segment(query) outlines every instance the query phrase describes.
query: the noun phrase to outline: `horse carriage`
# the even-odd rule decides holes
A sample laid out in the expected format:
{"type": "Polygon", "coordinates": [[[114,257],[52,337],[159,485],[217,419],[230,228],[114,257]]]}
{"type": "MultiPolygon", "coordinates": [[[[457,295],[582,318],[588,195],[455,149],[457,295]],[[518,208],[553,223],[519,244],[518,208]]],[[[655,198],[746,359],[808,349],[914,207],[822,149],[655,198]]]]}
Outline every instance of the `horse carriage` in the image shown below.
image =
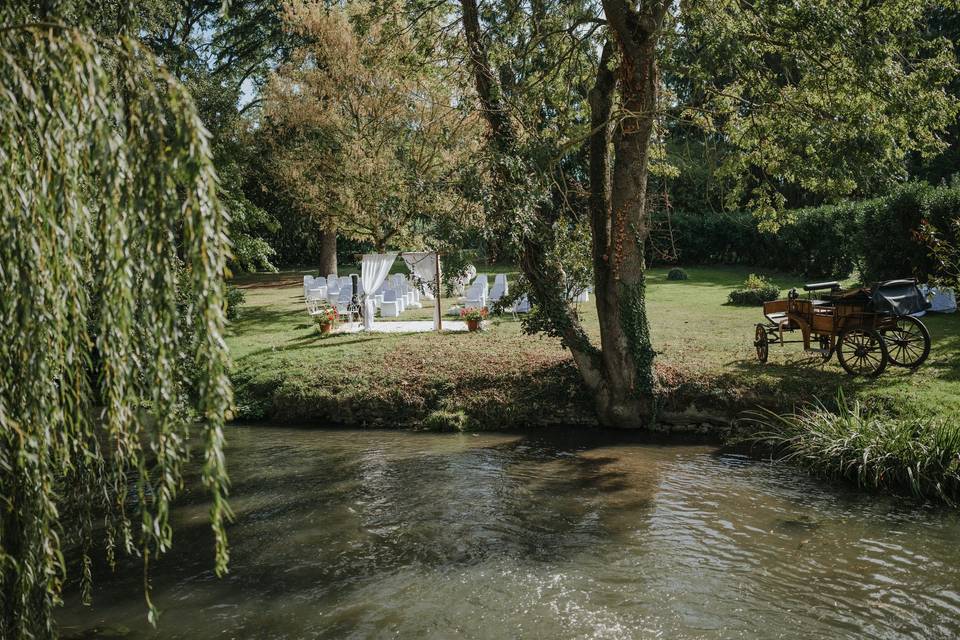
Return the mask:
{"type": "Polygon", "coordinates": [[[913,369],[920,366],[928,357],[931,343],[929,333],[921,321],[914,315],[930,307],[913,279],[882,282],[871,289],[865,288],[842,290],[838,282],[825,282],[804,285],[807,296],[802,297],[796,289],[791,289],[787,298],[764,303],[763,312],[766,322],[756,324],[754,345],[759,362],[767,362],[770,345],[794,343],[802,343],[805,351],[828,361],[835,352],[842,368],[850,375],[877,376],[890,364],[913,369]],[[797,332],[801,333],[801,339],[786,339],[797,332]]]}

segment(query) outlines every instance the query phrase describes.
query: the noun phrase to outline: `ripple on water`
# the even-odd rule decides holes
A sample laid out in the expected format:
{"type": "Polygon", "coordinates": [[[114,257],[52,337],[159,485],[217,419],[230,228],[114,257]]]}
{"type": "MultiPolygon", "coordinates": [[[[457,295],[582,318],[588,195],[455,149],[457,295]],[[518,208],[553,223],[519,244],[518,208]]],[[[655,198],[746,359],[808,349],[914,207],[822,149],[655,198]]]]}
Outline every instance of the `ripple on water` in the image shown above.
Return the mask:
{"type": "Polygon", "coordinates": [[[252,427],[232,429],[229,456],[237,521],[230,529],[233,569],[225,580],[214,579],[202,493],[190,489],[174,515],[178,528],[174,553],[155,565],[155,601],[167,612],[157,633],[145,626],[136,562],[112,577],[99,567],[96,608],[84,610],[72,595],[60,617],[69,638],[113,622],[131,628],[130,637],[197,638],[405,637],[696,638],[956,637],[960,632],[959,524],[955,515],[843,491],[784,469],[700,447],[666,447],[617,442],[595,436],[456,436],[384,432],[312,431],[252,427]]]}

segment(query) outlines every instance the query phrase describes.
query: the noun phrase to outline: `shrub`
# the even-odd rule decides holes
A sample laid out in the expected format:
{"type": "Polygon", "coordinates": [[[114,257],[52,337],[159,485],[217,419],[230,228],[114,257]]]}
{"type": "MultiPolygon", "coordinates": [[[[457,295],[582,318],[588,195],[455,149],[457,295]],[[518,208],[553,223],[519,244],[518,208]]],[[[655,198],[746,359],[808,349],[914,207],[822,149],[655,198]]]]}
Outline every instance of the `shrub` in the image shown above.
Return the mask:
{"type": "Polygon", "coordinates": [[[748,305],[755,306],[778,298],[780,291],[774,284],[762,276],[750,274],[744,282],[742,287],[731,292],[728,297],[729,303],[737,305],[748,305]]]}
{"type": "Polygon", "coordinates": [[[240,308],[245,302],[245,295],[244,291],[233,285],[226,285],[225,308],[225,313],[228,320],[233,320],[238,317],[240,308]]]}
{"type": "Polygon", "coordinates": [[[960,217],[960,184],[949,187],[932,187],[924,183],[904,185],[892,191],[888,196],[859,203],[858,233],[855,238],[858,253],[861,258],[861,272],[865,284],[894,278],[914,276],[923,281],[945,275],[924,238],[924,226],[934,230],[949,241],[957,239],[960,229],[951,224],[960,217]]]}
{"type": "Polygon", "coordinates": [[[468,421],[466,414],[462,411],[435,410],[426,416],[423,420],[422,425],[423,429],[431,431],[448,432],[461,432],[466,430],[468,421]]]}
{"type": "Polygon", "coordinates": [[[792,211],[777,233],[764,232],[757,228],[756,220],[750,212],[729,212],[705,214],[686,212],[675,212],[671,218],[674,238],[680,259],[689,264],[741,264],[795,272],[810,278],[842,278],[851,274],[856,262],[856,244],[850,239],[854,232],[853,209],[849,204],[792,211]]]}
{"type": "Polygon", "coordinates": [[[678,267],[674,267],[669,271],[667,275],[667,279],[673,281],[680,281],[688,279],[688,275],[684,269],[678,267]]]}
{"type": "Polygon", "coordinates": [[[768,411],[750,413],[744,421],[759,430],[744,440],[772,447],[785,460],[792,461],[824,476],[855,481],[861,487],[891,491],[909,491],[920,497],[940,499],[954,504],[960,496],[960,428],[944,420],[922,419],[894,419],[866,409],[858,402],[849,405],[841,394],[836,412],[829,411],[820,403],[812,404],[795,413],[781,416],[768,411]]]}
{"type": "Polygon", "coordinates": [[[960,183],[937,187],[915,182],[896,187],[886,196],[854,202],[846,202],[790,211],[777,233],[761,232],[750,212],[698,213],[677,211],[671,215],[671,227],[679,258],[688,264],[739,264],[796,272],[812,279],[843,279],[858,268],[865,283],[894,278],[914,276],[921,280],[949,277],[939,260],[932,255],[929,239],[932,231],[944,246],[960,247],[960,225],[953,224],[960,216],[960,183]]]}

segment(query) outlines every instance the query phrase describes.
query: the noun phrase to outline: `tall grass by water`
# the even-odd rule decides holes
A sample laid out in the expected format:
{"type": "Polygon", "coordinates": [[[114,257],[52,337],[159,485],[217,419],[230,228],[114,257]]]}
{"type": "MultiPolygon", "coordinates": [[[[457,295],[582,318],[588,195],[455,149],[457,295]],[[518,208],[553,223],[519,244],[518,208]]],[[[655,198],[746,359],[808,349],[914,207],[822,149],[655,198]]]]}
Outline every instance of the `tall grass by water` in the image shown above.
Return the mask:
{"type": "Polygon", "coordinates": [[[865,488],[902,493],[909,492],[918,497],[944,501],[955,506],[960,502],[960,425],[947,418],[894,418],[877,411],[868,409],[858,401],[849,401],[840,394],[835,411],[818,402],[810,404],[793,413],[782,415],[766,410],[745,413],[744,421],[757,430],[745,440],[770,447],[779,460],[792,462],[828,478],[850,480],[865,488]]]}

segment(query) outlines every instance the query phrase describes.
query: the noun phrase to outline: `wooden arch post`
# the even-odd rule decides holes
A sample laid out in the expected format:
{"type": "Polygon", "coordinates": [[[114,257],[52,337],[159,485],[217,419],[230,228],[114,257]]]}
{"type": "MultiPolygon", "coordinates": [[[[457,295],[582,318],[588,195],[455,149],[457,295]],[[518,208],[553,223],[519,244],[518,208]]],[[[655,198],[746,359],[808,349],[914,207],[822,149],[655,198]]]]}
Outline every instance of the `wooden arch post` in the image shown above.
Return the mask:
{"type": "Polygon", "coordinates": [[[437,314],[437,333],[442,332],[442,315],[441,292],[441,278],[439,252],[435,252],[435,267],[436,271],[435,280],[435,302],[437,314]]]}

